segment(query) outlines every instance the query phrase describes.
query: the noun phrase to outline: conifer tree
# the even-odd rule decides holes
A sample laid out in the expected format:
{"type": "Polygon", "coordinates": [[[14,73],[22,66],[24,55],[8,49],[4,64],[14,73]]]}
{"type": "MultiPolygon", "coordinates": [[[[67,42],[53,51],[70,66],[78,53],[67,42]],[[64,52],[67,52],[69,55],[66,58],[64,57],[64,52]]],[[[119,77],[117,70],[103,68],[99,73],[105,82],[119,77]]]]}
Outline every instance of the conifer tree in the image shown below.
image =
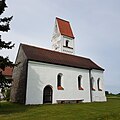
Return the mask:
{"type": "MultiPolygon", "coordinates": [[[[0,87],[3,92],[5,88],[5,87],[9,87],[9,83],[12,82],[7,79],[2,75],[2,71],[4,71],[6,67],[12,67],[14,66],[13,62],[10,61],[8,57],[4,57],[0,55],[0,87]]],[[[10,29],[10,21],[12,20],[13,16],[9,17],[4,17],[2,18],[0,17],[0,28],[0,32],[8,32],[10,29]]],[[[4,39],[3,41],[0,34],[0,50],[5,49],[12,49],[14,46],[10,40],[10,42],[6,42],[4,39]]],[[[5,10],[6,7],[7,9],[6,1],[4,0],[0,0],[0,16],[1,16],[5,10]]]]}

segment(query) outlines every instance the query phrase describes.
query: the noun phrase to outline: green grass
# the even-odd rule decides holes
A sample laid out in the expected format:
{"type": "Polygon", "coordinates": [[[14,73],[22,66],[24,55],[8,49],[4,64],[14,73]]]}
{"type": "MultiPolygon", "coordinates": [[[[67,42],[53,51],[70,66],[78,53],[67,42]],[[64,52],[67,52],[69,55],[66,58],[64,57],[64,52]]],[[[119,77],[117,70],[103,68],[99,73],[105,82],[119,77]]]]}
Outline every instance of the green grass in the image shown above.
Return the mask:
{"type": "Polygon", "coordinates": [[[117,98],[110,98],[109,97],[108,102],[98,103],[90,103],[72,104],[63,104],[45,105],[31,106],[27,106],[19,104],[17,104],[6,102],[2,102],[0,106],[0,120],[62,120],[60,119],[65,120],[120,120],[120,99],[119,97],[117,98]]]}

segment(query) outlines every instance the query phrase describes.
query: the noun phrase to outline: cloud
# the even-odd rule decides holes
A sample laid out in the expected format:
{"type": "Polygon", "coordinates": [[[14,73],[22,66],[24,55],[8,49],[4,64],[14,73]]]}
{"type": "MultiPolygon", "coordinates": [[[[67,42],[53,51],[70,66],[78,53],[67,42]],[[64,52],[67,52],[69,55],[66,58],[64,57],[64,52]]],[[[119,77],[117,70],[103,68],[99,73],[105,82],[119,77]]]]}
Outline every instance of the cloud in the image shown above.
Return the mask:
{"type": "Polygon", "coordinates": [[[4,55],[8,55],[14,61],[17,53],[18,47],[21,42],[51,49],[51,42],[52,34],[54,26],[55,18],[57,16],[65,19],[70,21],[74,33],[76,38],[75,40],[76,54],[82,56],[88,57],[90,58],[105,69],[105,82],[106,90],[110,90],[111,92],[115,93],[120,91],[120,80],[119,65],[120,57],[119,53],[120,49],[120,9],[119,4],[120,6],[120,1],[118,0],[112,1],[114,0],[99,0],[101,1],[93,0],[56,0],[51,1],[49,0],[35,0],[33,1],[25,0],[15,1],[12,0],[8,1],[7,0],[8,6],[4,15],[7,16],[13,15],[14,17],[11,23],[11,30],[8,34],[3,34],[3,38],[6,40],[12,40],[16,45],[14,49],[9,51],[9,50],[0,51],[0,54],[4,55]]]}

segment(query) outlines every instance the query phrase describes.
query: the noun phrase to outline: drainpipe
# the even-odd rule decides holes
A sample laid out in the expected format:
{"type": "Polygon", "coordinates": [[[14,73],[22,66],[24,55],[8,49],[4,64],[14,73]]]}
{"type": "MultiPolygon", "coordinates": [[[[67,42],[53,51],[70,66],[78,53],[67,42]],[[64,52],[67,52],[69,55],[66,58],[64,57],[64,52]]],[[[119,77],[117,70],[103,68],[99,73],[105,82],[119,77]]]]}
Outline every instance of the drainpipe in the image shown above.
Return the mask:
{"type": "Polygon", "coordinates": [[[92,87],[91,74],[91,70],[89,70],[89,75],[90,87],[90,99],[92,103],[92,87]]]}

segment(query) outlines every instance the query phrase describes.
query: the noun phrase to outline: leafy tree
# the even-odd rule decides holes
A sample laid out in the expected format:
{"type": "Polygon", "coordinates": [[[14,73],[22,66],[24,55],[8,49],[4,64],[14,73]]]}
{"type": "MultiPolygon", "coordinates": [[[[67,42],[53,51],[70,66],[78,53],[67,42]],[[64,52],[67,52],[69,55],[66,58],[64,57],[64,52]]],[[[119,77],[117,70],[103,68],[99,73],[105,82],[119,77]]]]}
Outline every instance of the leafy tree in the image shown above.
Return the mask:
{"type": "Polygon", "coordinates": [[[105,91],[105,95],[109,95],[109,91],[105,91]]]}
{"type": "MultiPolygon", "coordinates": [[[[4,57],[0,55],[0,88],[3,92],[7,86],[8,89],[10,86],[10,80],[7,79],[3,76],[2,71],[6,70],[4,69],[9,66],[9,67],[13,67],[14,66],[13,62],[10,61],[8,57],[4,57]]],[[[0,16],[0,30],[2,32],[8,32],[10,29],[10,21],[12,20],[13,16],[9,17],[7,17],[1,18],[0,16]]],[[[6,41],[1,39],[1,34],[0,36],[0,50],[5,49],[12,49],[14,46],[11,41],[9,42],[4,42],[6,41]]],[[[0,0],[0,15],[5,11],[5,8],[7,8],[6,1],[4,0],[0,0]]]]}

